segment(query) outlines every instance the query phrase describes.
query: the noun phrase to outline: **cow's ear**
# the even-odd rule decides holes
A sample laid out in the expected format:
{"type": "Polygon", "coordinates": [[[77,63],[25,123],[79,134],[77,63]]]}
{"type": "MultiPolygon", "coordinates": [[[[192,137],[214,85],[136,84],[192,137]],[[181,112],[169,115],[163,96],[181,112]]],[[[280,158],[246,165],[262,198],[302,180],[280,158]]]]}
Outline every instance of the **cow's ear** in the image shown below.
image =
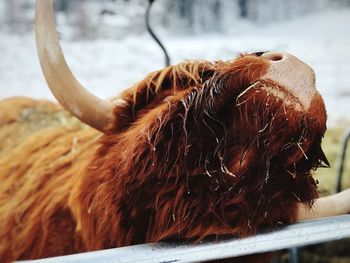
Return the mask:
{"type": "Polygon", "coordinates": [[[114,113],[118,119],[118,123],[114,126],[114,131],[127,128],[138,119],[140,112],[153,105],[155,108],[158,104],[156,103],[163,98],[174,93],[174,77],[172,73],[173,65],[162,70],[150,73],[145,78],[124,91],[118,96],[111,99],[111,100],[115,106],[114,113]]]}
{"type": "Polygon", "coordinates": [[[142,111],[147,107],[150,111],[150,108],[159,106],[159,104],[163,102],[166,97],[171,96],[175,96],[179,94],[183,91],[195,87],[201,87],[203,82],[205,82],[213,76],[215,71],[215,64],[207,62],[187,62],[167,67],[161,70],[153,72],[148,75],[142,80],[123,92],[118,98],[118,100],[122,101],[124,105],[124,114],[130,117],[129,122],[135,122],[141,110],[142,111]]]}
{"type": "Polygon", "coordinates": [[[171,69],[171,66],[162,70],[151,73],[145,78],[124,91],[121,95],[113,99],[112,101],[123,102],[119,105],[128,108],[129,112],[127,113],[135,117],[138,115],[138,112],[146,107],[156,99],[159,95],[165,91],[170,89],[171,85],[171,80],[168,76],[171,69]]]}

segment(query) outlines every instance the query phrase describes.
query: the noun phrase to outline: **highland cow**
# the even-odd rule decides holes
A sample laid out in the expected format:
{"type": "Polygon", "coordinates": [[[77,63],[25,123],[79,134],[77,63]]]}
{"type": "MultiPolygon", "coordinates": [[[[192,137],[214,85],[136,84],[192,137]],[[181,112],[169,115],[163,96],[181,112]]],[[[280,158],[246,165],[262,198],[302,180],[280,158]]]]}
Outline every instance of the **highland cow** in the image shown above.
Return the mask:
{"type": "MultiPolygon", "coordinates": [[[[82,87],[70,71],[61,52],[56,34],[51,0],[36,0],[36,28],[38,52],[44,74],[52,92],[67,111],[52,103],[24,98],[12,98],[0,102],[0,223],[0,262],[7,262],[20,259],[33,259],[166,240],[186,240],[195,242],[208,238],[217,238],[225,236],[245,237],[263,230],[305,219],[345,213],[349,211],[349,191],[317,200],[317,184],[311,173],[318,167],[329,165],[321,147],[321,141],[326,128],[326,114],[324,102],[315,88],[315,77],[312,69],[295,57],[287,53],[271,52],[246,54],[227,62],[192,61],[178,64],[152,73],[119,96],[105,101],[97,98],[82,87]]],[[[250,256],[237,262],[265,262],[262,256],[250,256]]]]}

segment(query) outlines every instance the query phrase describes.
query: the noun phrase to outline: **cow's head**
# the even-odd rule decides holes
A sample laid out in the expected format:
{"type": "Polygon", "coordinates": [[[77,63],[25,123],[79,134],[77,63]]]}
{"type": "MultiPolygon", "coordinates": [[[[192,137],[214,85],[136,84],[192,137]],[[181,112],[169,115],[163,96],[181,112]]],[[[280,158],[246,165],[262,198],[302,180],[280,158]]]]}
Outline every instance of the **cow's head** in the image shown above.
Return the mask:
{"type": "MultiPolygon", "coordinates": [[[[228,228],[242,224],[240,235],[249,232],[245,218],[249,218],[251,225],[275,224],[286,212],[280,207],[291,202],[310,202],[316,197],[315,182],[310,175],[310,170],[323,164],[328,164],[320,146],[321,140],[326,128],[326,113],[323,100],[315,88],[315,74],[311,68],[289,53],[269,52],[243,55],[229,62],[187,62],[152,73],[116,98],[109,101],[102,101],[88,92],[76,81],[65,62],[56,35],[51,1],[37,1],[37,44],[42,68],[51,90],[64,107],[82,121],[106,134],[103,155],[109,161],[98,164],[107,171],[129,174],[122,181],[123,187],[127,187],[129,205],[135,202],[133,207],[137,207],[147,198],[157,198],[163,194],[162,200],[174,195],[171,208],[165,205],[154,213],[164,217],[171,216],[173,206],[183,206],[183,220],[189,212],[194,214],[191,223],[195,225],[195,215],[214,213],[211,221],[226,222],[228,228]],[[191,202],[183,203],[183,195],[201,197],[202,203],[197,203],[195,208],[191,202]],[[168,185],[179,185],[176,191],[163,186],[168,185]],[[243,215],[240,223],[236,213],[243,215]],[[248,209],[258,205],[262,205],[255,209],[248,209]],[[272,212],[277,215],[268,217],[272,212]],[[134,196],[141,196],[140,201],[134,196]],[[139,194],[147,189],[147,193],[139,194]]],[[[213,226],[207,234],[221,234],[230,233],[213,226]]],[[[194,237],[184,224],[173,231],[188,231],[187,237],[194,237]]],[[[170,229],[172,222],[167,226],[160,226],[159,229],[170,229]]],[[[144,204],[142,209],[156,210],[144,204]]],[[[144,233],[155,238],[156,233],[144,233]]]]}

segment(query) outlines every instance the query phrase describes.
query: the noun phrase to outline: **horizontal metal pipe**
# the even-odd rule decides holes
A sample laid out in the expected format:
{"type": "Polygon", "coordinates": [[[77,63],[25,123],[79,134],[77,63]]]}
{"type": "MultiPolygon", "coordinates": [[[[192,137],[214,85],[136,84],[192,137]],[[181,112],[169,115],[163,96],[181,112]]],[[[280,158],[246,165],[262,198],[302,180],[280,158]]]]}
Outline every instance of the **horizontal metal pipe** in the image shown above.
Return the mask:
{"type": "Polygon", "coordinates": [[[116,263],[122,263],[141,262],[145,263],[186,262],[202,262],[210,260],[229,258],[246,255],[279,250],[288,248],[308,245],[350,237],[350,215],[339,216],[303,222],[287,226],[273,231],[242,239],[230,239],[211,242],[205,242],[198,244],[158,243],[154,243],[131,246],[72,255],[31,261],[22,261],[20,262],[43,263],[93,263],[97,262],[116,263]]]}

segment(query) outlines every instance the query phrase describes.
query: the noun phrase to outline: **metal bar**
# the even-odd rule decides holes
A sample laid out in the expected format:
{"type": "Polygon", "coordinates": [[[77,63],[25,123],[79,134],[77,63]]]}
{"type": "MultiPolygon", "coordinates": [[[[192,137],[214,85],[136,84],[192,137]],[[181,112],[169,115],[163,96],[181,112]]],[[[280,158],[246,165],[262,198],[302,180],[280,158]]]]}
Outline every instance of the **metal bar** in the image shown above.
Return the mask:
{"type": "Polygon", "coordinates": [[[198,244],[155,243],[145,244],[98,251],[32,261],[25,261],[23,262],[42,263],[93,263],[97,262],[116,263],[124,263],[141,262],[145,263],[186,262],[201,262],[218,259],[222,259],[279,250],[293,247],[309,245],[334,240],[350,237],[350,215],[339,216],[303,222],[287,226],[272,232],[262,234],[242,239],[238,239],[222,240],[214,242],[205,242],[198,244]]]}
{"type": "Polygon", "coordinates": [[[294,247],[288,250],[290,251],[288,252],[289,256],[289,263],[299,263],[300,253],[298,252],[300,252],[298,247],[294,247]]]}
{"type": "Polygon", "coordinates": [[[350,129],[349,129],[344,133],[343,137],[341,149],[340,154],[340,158],[339,163],[337,169],[336,181],[335,190],[336,193],[340,192],[342,188],[342,180],[344,169],[345,159],[346,155],[347,145],[350,139],[350,129]]]}

